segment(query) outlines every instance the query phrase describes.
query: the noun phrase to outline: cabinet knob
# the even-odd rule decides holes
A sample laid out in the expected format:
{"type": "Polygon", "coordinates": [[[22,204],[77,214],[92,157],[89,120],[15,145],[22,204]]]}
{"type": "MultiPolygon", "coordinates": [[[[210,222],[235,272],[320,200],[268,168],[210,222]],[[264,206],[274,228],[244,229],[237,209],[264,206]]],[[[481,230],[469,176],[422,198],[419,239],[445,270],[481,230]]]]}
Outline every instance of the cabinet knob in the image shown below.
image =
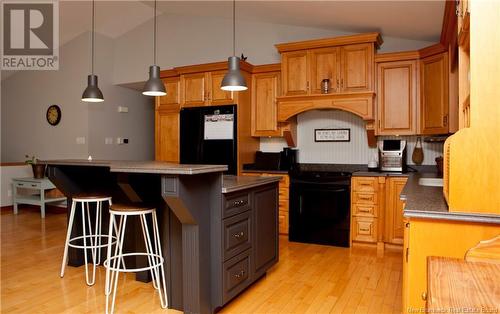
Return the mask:
{"type": "Polygon", "coordinates": [[[427,293],[425,292],[423,292],[421,296],[422,300],[426,301],[427,299],[427,293]]]}
{"type": "Polygon", "coordinates": [[[245,273],[244,269],[243,271],[242,269],[241,271],[233,276],[238,279],[239,279],[243,277],[245,273]]]}
{"type": "Polygon", "coordinates": [[[244,204],[246,202],[243,200],[237,200],[233,202],[234,207],[235,206],[239,206],[244,204]]]}
{"type": "Polygon", "coordinates": [[[306,84],[306,89],[309,90],[309,85],[310,87],[309,82],[310,81],[307,81],[306,84]]]}
{"type": "Polygon", "coordinates": [[[233,237],[237,239],[239,239],[243,237],[244,236],[244,232],[242,230],[241,232],[233,234],[233,237]]]}

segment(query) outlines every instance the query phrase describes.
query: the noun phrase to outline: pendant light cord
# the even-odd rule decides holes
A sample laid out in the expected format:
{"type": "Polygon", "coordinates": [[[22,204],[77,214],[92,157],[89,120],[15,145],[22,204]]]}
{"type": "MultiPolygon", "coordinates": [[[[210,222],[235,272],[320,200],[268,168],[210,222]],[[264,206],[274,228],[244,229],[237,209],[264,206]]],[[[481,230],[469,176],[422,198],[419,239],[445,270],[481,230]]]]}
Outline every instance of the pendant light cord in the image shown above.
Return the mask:
{"type": "Polygon", "coordinates": [[[91,43],[91,74],[94,75],[94,42],[95,24],[95,4],[94,0],[92,0],[92,24],[91,43]]]}
{"type": "Polygon", "coordinates": [[[155,0],[154,3],[154,42],[153,47],[154,47],[153,51],[154,57],[154,65],[156,65],[156,46],[157,28],[157,19],[156,15],[157,9],[157,0],[155,0]]]}
{"type": "Polygon", "coordinates": [[[233,56],[236,56],[235,51],[235,43],[236,39],[235,32],[235,12],[236,12],[235,8],[235,4],[236,0],[233,0],[233,56]]]}

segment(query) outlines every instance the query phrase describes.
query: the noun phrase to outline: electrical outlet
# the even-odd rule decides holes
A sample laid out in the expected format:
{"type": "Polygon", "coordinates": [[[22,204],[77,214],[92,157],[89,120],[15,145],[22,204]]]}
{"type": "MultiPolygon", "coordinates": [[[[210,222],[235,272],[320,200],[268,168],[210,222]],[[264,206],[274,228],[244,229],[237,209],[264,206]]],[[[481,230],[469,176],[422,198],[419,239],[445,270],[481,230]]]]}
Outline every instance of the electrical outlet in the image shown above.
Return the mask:
{"type": "Polygon", "coordinates": [[[7,195],[8,197],[12,197],[12,190],[10,189],[8,190],[7,191],[7,195]]]}
{"type": "Polygon", "coordinates": [[[117,137],[116,140],[116,144],[120,145],[123,144],[123,138],[119,137],[117,137]]]}
{"type": "Polygon", "coordinates": [[[77,137],[76,139],[76,143],[82,145],[80,144],[85,144],[86,139],[84,138],[86,137],[77,137]]]}
{"type": "Polygon", "coordinates": [[[113,138],[111,137],[106,137],[105,140],[105,144],[110,145],[114,144],[113,143],[113,138]]]}

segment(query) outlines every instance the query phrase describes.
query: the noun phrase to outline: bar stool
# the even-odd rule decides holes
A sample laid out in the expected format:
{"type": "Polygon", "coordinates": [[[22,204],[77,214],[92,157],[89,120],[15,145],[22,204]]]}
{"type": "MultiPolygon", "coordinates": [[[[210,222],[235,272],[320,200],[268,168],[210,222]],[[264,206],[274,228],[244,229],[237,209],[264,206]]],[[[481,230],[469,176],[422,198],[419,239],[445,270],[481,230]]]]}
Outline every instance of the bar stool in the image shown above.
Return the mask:
{"type": "Polygon", "coordinates": [[[105,285],[106,305],[106,313],[113,313],[114,309],[119,272],[136,272],[150,270],[154,288],[158,291],[162,309],[168,306],[164,268],[164,259],[162,253],[158,225],[156,213],[156,209],[137,204],[127,205],[121,204],[119,205],[115,204],[110,206],[109,237],[113,237],[113,230],[112,226],[114,225],[117,239],[113,255],[111,255],[112,247],[112,243],[108,243],[107,258],[104,262],[106,270],[106,281],[105,285]],[[123,245],[127,220],[128,216],[139,216],[141,227],[146,249],[146,253],[141,252],[123,253],[123,245]],[[148,267],[130,268],[126,267],[124,257],[138,257],[140,256],[147,256],[148,262],[148,267]],[[150,238],[146,215],[152,215],[153,239],[153,246],[150,238]],[[109,312],[109,298],[112,293],[111,308],[109,312]],[[119,216],[119,223],[115,222],[119,216]]]}
{"type": "Polygon", "coordinates": [[[95,284],[96,266],[100,264],[101,252],[101,248],[105,247],[110,243],[116,242],[116,240],[105,235],[101,235],[102,209],[102,204],[107,201],[110,207],[112,203],[112,198],[106,195],[83,193],[82,194],[73,195],[64,252],[61,268],[60,278],[64,276],[65,269],[68,257],[68,247],[83,249],[84,253],[86,283],[90,286],[95,284]],[[83,232],[81,236],[71,237],[71,234],[74,222],[75,214],[78,208],[81,210],[83,232]],[[90,248],[92,255],[92,259],[93,269],[92,278],[89,278],[88,261],[87,252],[90,248]],[[95,205],[95,221],[94,228],[92,228],[89,205],[95,205]],[[101,238],[108,239],[107,243],[102,243],[101,238]],[[83,245],[74,243],[83,239],[83,245]],[[89,231],[87,234],[87,223],[89,231]],[[90,245],[86,244],[88,239],[90,245]]]}

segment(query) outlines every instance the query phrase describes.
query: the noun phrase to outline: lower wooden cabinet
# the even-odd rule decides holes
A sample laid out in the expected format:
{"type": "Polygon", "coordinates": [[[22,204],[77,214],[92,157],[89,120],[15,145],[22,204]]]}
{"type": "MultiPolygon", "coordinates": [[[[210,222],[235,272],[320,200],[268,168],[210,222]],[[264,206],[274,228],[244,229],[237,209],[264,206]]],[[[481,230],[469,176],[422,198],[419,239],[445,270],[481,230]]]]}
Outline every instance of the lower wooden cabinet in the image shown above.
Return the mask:
{"type": "Polygon", "coordinates": [[[427,271],[427,261],[429,256],[439,256],[463,259],[467,251],[471,248],[475,246],[481,241],[488,240],[500,234],[500,226],[495,224],[486,224],[474,222],[440,220],[416,218],[410,218],[405,226],[405,233],[404,244],[405,250],[403,256],[403,285],[402,300],[403,304],[402,309],[403,313],[414,313],[416,310],[425,309],[426,303],[426,297],[428,293],[427,286],[427,279],[429,275],[427,271]]]}
{"type": "Polygon", "coordinates": [[[404,232],[403,211],[404,205],[399,196],[407,181],[407,177],[398,177],[372,176],[370,177],[353,177],[351,185],[351,242],[370,243],[386,243],[398,245],[403,244],[404,232]]]}
{"type": "Polygon", "coordinates": [[[279,182],[279,202],[278,213],[279,233],[286,235],[289,233],[289,190],[290,180],[288,174],[280,174],[260,172],[245,172],[241,175],[248,176],[281,176],[282,178],[279,182]]]}
{"type": "Polygon", "coordinates": [[[397,177],[393,178],[389,178],[386,183],[386,202],[385,211],[386,215],[385,234],[385,242],[396,244],[403,244],[404,234],[404,217],[403,219],[404,202],[400,200],[399,194],[400,195],[407,181],[407,177],[397,177]]]}
{"type": "Polygon", "coordinates": [[[155,113],[155,160],[162,161],[166,161],[175,163],[179,163],[180,157],[180,138],[179,134],[180,124],[180,116],[178,110],[159,110],[157,109],[155,113]]]}

